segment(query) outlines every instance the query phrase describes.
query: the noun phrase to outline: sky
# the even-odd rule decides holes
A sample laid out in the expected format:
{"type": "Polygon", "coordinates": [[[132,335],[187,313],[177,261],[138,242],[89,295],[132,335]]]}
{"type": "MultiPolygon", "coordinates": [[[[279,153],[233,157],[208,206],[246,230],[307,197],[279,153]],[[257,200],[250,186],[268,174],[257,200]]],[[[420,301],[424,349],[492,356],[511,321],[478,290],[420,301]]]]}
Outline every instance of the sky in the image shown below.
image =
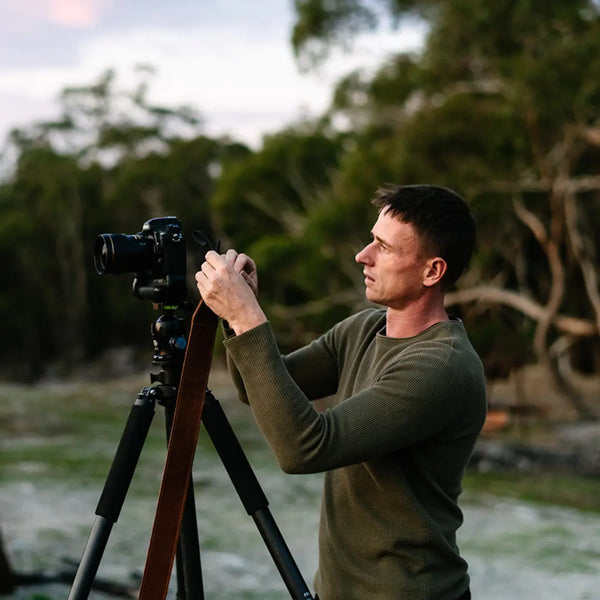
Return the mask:
{"type": "Polygon", "coordinates": [[[151,65],[157,71],[151,82],[149,100],[171,107],[189,104],[199,111],[204,121],[204,134],[211,136],[227,135],[257,147],[263,134],[276,131],[305,116],[317,116],[329,105],[334,81],[355,68],[370,68],[381,63],[390,52],[419,49],[424,29],[412,22],[395,31],[389,28],[354,39],[352,54],[337,52],[315,72],[302,73],[294,56],[290,41],[294,15],[291,0],[0,0],[0,140],[4,140],[9,128],[29,125],[35,121],[56,118],[59,114],[58,95],[65,86],[90,85],[107,69],[115,69],[120,84],[125,87],[135,81],[135,67],[140,64],[151,65]]]}

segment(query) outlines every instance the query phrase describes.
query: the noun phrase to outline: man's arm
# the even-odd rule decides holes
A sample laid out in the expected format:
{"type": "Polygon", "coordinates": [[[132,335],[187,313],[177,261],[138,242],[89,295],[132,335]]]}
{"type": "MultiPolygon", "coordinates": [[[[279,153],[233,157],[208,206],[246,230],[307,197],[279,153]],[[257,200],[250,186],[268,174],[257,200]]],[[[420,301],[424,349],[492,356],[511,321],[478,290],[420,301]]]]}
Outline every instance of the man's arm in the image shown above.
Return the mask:
{"type": "Polygon", "coordinates": [[[323,335],[309,344],[290,353],[283,357],[284,365],[294,380],[309,400],[317,400],[335,394],[338,386],[338,366],[337,357],[328,343],[327,335],[323,335]]]}
{"type": "MultiPolygon", "coordinates": [[[[226,254],[220,256],[214,252],[207,253],[205,262],[196,276],[197,285],[203,299],[212,310],[226,321],[225,332],[226,338],[232,335],[239,335],[266,321],[266,317],[258,302],[258,277],[255,263],[251,258],[234,250],[229,250],[226,254]]],[[[320,340],[283,358],[285,364],[293,378],[309,399],[313,400],[327,396],[335,392],[337,381],[337,366],[335,358],[327,348],[325,342],[320,340]],[[319,365],[318,370],[313,367],[319,365]]],[[[244,383],[235,365],[228,356],[228,369],[235,384],[241,401],[248,403],[244,383]]]]}
{"type": "MultiPolygon", "coordinates": [[[[227,340],[226,345],[244,380],[254,416],[284,471],[296,473],[320,472],[381,457],[422,441],[441,432],[461,413],[461,393],[459,382],[447,372],[442,386],[436,378],[444,371],[442,362],[432,359],[428,352],[411,360],[408,366],[390,370],[376,381],[324,413],[317,412],[288,372],[280,356],[269,324],[265,323],[242,335],[227,340]]],[[[468,435],[466,431],[455,435],[468,435]]]]}

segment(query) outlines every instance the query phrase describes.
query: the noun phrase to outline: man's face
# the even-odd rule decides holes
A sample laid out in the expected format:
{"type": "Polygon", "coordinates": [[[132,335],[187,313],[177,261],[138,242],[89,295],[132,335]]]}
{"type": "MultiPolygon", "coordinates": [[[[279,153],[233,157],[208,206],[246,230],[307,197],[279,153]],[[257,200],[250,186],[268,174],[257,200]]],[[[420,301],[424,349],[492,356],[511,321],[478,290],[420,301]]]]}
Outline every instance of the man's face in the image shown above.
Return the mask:
{"type": "Polygon", "coordinates": [[[430,266],[430,260],[423,252],[418,234],[412,224],[405,223],[382,210],[371,232],[373,239],[367,246],[356,255],[355,260],[364,266],[363,272],[365,276],[366,298],[372,302],[400,310],[418,300],[426,289],[426,275],[430,266]]]}

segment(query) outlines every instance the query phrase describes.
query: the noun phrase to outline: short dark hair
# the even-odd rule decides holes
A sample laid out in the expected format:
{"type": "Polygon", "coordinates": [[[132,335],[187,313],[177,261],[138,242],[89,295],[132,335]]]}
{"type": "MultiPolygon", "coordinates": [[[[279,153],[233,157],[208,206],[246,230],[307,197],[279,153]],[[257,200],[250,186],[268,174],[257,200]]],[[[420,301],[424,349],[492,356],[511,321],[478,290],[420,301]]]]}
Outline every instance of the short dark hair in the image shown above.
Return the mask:
{"type": "Polygon", "coordinates": [[[448,289],[456,282],[468,265],[475,245],[476,231],[474,219],[466,203],[460,195],[448,188],[431,185],[406,185],[402,186],[389,184],[377,190],[372,203],[381,211],[389,211],[392,216],[402,221],[413,225],[420,236],[424,250],[432,256],[439,256],[447,262],[447,270],[442,280],[443,288],[448,289]]]}

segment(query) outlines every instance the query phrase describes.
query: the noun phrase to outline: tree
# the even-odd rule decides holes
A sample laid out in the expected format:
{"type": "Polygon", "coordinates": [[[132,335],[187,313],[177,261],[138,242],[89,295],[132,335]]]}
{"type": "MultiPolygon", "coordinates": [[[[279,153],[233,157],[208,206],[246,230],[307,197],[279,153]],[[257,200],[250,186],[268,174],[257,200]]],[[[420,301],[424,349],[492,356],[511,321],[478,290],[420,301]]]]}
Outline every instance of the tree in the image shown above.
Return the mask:
{"type": "Polygon", "coordinates": [[[565,355],[578,342],[589,340],[598,359],[597,335],[600,329],[597,260],[598,249],[592,227],[599,222],[598,202],[600,187],[597,160],[600,137],[600,18],[596,2],[580,0],[566,4],[527,0],[487,4],[466,0],[398,0],[393,2],[298,0],[293,42],[300,56],[314,54],[315,43],[324,47],[354,33],[361,27],[375,27],[383,6],[395,20],[415,13],[428,20],[429,30],[421,54],[393,56],[372,78],[355,73],[339,84],[331,114],[344,115],[358,132],[357,157],[372,156],[369,167],[378,162],[378,171],[394,180],[445,182],[466,194],[480,217],[481,242],[471,279],[448,299],[452,303],[494,306],[506,305],[534,321],[533,349],[583,417],[591,414],[567,379],[565,355]]]}
{"type": "Polygon", "coordinates": [[[281,342],[288,348],[307,341],[323,323],[330,323],[347,297],[337,297],[339,285],[333,274],[343,278],[334,248],[338,240],[331,236],[329,217],[332,213],[327,192],[338,168],[343,147],[341,138],[315,130],[313,125],[288,129],[265,139],[262,150],[247,155],[245,159],[226,166],[219,181],[211,206],[216,226],[223,235],[225,244],[248,253],[256,260],[261,272],[261,285],[271,317],[277,321],[281,342]]]}
{"type": "Polygon", "coordinates": [[[141,157],[154,152],[166,152],[171,141],[193,138],[201,132],[202,120],[197,111],[188,106],[168,107],[153,104],[147,99],[154,68],[141,64],[135,70],[138,80],[131,89],[122,87],[114,70],[108,69],[89,85],[67,86],[60,94],[60,116],[57,120],[41,121],[24,128],[15,128],[10,135],[10,140],[19,152],[43,144],[49,145],[58,152],[76,157],[81,164],[101,163],[106,165],[114,164],[124,157],[141,157]]]}
{"type": "Polygon", "coordinates": [[[48,353],[60,352],[72,359],[81,357],[85,339],[87,275],[85,266],[84,231],[85,212],[80,173],[76,163],[72,158],[55,153],[52,149],[44,147],[29,150],[20,156],[12,186],[3,190],[2,215],[0,228],[1,244],[0,254],[8,258],[3,263],[9,265],[13,282],[11,308],[12,318],[7,319],[7,327],[21,333],[15,337],[10,336],[4,339],[21,339],[29,349],[31,368],[37,369],[41,361],[48,358],[48,353]]]}
{"type": "MultiPolygon", "coordinates": [[[[93,85],[68,88],[62,94],[62,118],[57,121],[36,123],[12,132],[10,138],[17,160],[11,176],[0,187],[0,258],[5,266],[5,278],[12,283],[0,292],[0,313],[3,339],[13,340],[14,348],[5,366],[12,374],[29,380],[40,376],[49,361],[67,359],[71,365],[112,345],[148,343],[148,320],[141,321],[136,305],[137,300],[129,296],[130,283],[118,278],[101,278],[93,272],[93,252],[96,235],[107,232],[136,234],[148,218],[173,214],[181,219],[188,235],[194,229],[213,230],[208,201],[222,165],[246,155],[249,149],[231,140],[214,140],[198,134],[199,119],[190,109],[156,107],[146,101],[146,85],[137,86],[133,91],[119,89],[114,73],[107,71],[93,85]]],[[[190,235],[190,273],[196,267],[190,235]]]]}

